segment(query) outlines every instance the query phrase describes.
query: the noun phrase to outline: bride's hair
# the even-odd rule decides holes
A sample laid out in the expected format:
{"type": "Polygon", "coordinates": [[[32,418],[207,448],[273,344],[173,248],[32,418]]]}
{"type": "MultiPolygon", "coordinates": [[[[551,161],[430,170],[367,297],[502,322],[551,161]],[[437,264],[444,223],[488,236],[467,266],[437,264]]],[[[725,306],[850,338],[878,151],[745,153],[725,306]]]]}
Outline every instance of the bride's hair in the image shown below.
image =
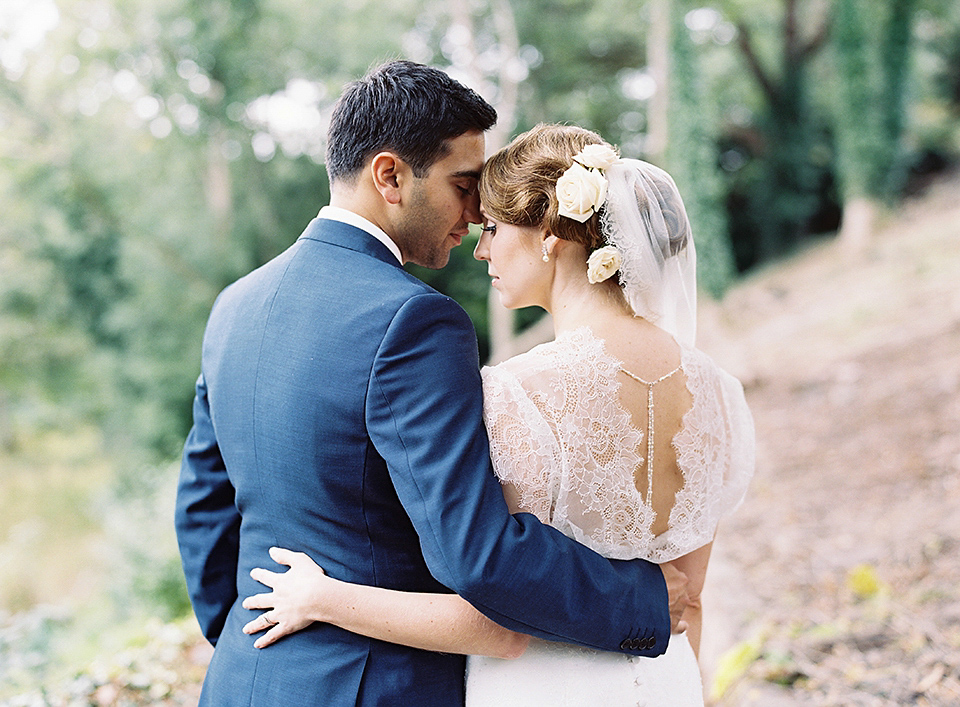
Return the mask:
{"type": "Polygon", "coordinates": [[[599,215],[594,214],[583,223],[559,215],[556,188],[557,181],[573,162],[573,158],[588,144],[607,144],[596,133],[579,127],[541,124],[514,139],[511,143],[491,156],[484,166],[479,185],[480,197],[486,212],[495,219],[517,226],[544,227],[559,238],[584,245],[588,253],[604,245],[599,215]]]}
{"type": "Polygon", "coordinates": [[[495,219],[518,226],[543,228],[562,239],[583,245],[588,253],[606,245],[615,247],[622,259],[615,279],[634,314],[657,324],[689,346],[694,344],[696,317],[696,253],[689,222],[675,182],[666,172],[652,164],[634,159],[618,159],[603,171],[607,182],[606,198],[600,209],[583,222],[560,215],[556,183],[586,145],[607,145],[597,134],[581,128],[561,125],[539,125],[494,154],[485,165],[478,185],[484,210],[495,219]]]}

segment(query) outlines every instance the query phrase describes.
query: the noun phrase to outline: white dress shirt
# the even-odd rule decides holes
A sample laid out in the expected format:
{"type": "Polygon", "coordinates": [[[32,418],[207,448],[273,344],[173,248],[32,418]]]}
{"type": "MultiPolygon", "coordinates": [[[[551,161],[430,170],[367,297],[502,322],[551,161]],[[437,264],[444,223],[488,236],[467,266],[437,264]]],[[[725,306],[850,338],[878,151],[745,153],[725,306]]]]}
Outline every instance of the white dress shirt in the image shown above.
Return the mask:
{"type": "Polygon", "coordinates": [[[317,217],[342,222],[360,229],[368,233],[386,246],[402,265],[403,261],[399,247],[384,231],[367,219],[355,213],[343,208],[328,205],[321,208],[317,217]]]}

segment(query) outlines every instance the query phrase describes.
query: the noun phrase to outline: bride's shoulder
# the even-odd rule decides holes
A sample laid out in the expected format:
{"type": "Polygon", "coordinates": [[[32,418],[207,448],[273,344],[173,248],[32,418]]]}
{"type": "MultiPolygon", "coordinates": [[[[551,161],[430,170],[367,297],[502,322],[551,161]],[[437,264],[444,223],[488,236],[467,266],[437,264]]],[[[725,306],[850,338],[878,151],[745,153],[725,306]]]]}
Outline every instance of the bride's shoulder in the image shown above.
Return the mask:
{"type": "Polygon", "coordinates": [[[699,349],[682,346],[682,368],[693,390],[713,389],[722,392],[722,397],[731,402],[743,402],[745,397],[743,386],[740,380],[720,366],[710,355],[699,349]]]}
{"type": "Polygon", "coordinates": [[[595,357],[603,351],[603,344],[585,328],[559,334],[554,340],[540,344],[523,353],[514,356],[492,367],[494,369],[508,372],[521,377],[527,375],[571,367],[595,357]]]}
{"type": "Polygon", "coordinates": [[[516,355],[495,365],[485,366],[482,370],[484,380],[514,381],[521,384],[534,378],[541,378],[553,370],[552,362],[554,358],[552,350],[554,342],[550,342],[538,346],[524,353],[516,355]]]}
{"type": "Polygon", "coordinates": [[[554,389],[561,385],[564,379],[580,379],[584,373],[577,369],[584,365],[589,366],[598,353],[602,353],[602,344],[585,332],[575,331],[561,333],[556,339],[536,346],[525,352],[514,356],[493,366],[487,366],[482,369],[485,384],[517,385],[528,391],[554,389]]]}

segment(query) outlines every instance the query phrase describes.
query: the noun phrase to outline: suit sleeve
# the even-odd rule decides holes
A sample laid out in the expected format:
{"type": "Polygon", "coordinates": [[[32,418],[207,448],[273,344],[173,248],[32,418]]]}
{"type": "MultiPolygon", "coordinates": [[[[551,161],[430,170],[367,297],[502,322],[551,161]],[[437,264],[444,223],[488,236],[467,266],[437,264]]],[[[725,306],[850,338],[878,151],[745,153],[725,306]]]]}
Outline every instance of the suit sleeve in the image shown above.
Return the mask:
{"type": "Polygon", "coordinates": [[[177,492],[175,519],[179,547],[189,595],[203,634],[215,646],[228,613],[237,596],[236,581],[238,562],[240,516],[235,504],[235,491],[227,475],[211,420],[205,380],[201,374],[197,382],[193,411],[194,423],[185,444],[177,492]]]}
{"type": "Polygon", "coordinates": [[[426,294],[412,298],[398,310],[381,343],[370,378],[366,414],[370,438],[387,463],[396,490],[419,535],[423,555],[434,576],[490,618],[508,628],[552,640],[574,643],[604,650],[651,656],[665,651],[670,629],[666,588],[660,568],[641,560],[626,562],[607,560],[525,513],[510,515],[490,465],[488,442],[482,419],[482,393],[475,334],[469,319],[456,303],[442,295],[426,294]]]}

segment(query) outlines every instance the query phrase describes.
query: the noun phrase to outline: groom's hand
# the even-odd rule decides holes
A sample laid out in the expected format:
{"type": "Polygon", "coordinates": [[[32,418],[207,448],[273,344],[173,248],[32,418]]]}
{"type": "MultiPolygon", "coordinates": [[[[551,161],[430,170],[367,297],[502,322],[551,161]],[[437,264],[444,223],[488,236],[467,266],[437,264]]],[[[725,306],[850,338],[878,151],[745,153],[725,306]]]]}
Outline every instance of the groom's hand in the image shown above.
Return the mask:
{"type": "Polygon", "coordinates": [[[671,564],[664,564],[660,566],[665,580],[668,594],[670,619],[672,633],[681,633],[687,630],[686,622],[682,621],[682,617],[689,603],[688,586],[688,579],[686,575],[671,564]]]}

